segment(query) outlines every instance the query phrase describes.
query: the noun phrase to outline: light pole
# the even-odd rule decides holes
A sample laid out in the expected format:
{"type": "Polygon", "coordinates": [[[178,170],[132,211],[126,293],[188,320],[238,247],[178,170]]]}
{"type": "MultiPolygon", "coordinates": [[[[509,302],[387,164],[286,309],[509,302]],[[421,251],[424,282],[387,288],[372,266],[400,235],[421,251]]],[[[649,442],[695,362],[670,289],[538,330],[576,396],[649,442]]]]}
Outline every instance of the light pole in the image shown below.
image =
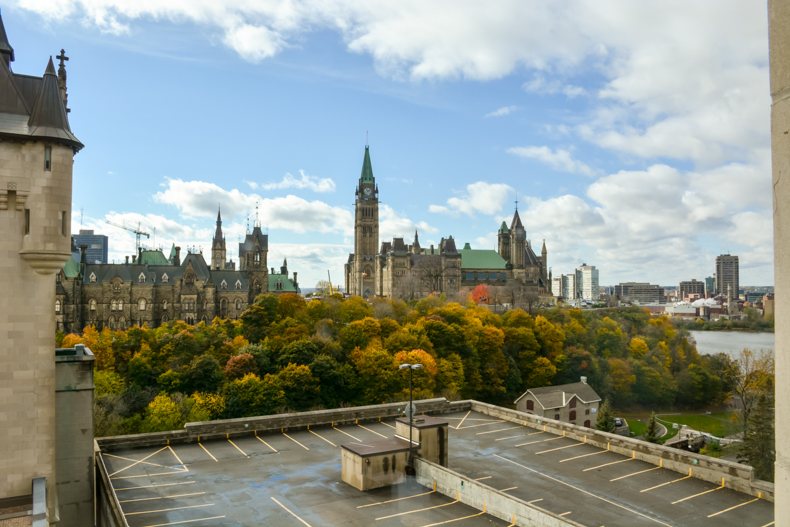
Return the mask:
{"type": "Polygon", "coordinates": [[[400,370],[409,369],[409,404],[408,408],[409,420],[409,447],[407,468],[413,472],[413,453],[412,430],[414,409],[413,404],[413,387],[412,383],[413,371],[417,369],[421,369],[423,365],[418,363],[416,364],[412,364],[404,363],[399,366],[400,370]]]}

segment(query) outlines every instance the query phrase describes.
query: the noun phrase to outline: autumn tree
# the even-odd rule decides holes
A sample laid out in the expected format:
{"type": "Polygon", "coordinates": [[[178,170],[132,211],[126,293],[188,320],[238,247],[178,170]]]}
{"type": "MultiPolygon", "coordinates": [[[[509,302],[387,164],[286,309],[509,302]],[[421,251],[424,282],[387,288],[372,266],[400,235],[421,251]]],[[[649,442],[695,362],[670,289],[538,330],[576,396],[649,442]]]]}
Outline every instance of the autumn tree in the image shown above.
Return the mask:
{"type": "Polygon", "coordinates": [[[490,292],[488,286],[485,284],[479,284],[473,288],[470,294],[470,298],[474,303],[479,304],[486,304],[489,302],[490,292]]]}
{"type": "Polygon", "coordinates": [[[391,368],[399,373],[396,378],[400,389],[396,396],[402,400],[409,398],[409,372],[399,369],[400,364],[421,364],[423,368],[411,371],[412,379],[413,398],[418,399],[433,398],[438,370],[436,359],[423,349],[414,349],[410,350],[397,352],[394,356],[391,368]]]}
{"type": "Polygon", "coordinates": [[[734,365],[735,368],[733,378],[734,383],[733,390],[741,408],[744,433],[748,430],[749,419],[752,409],[761,396],[771,391],[773,386],[774,370],[773,358],[766,353],[755,353],[748,349],[742,349],[734,365]]]}
{"type": "Polygon", "coordinates": [[[318,380],[313,376],[309,366],[301,364],[299,365],[290,363],[276,374],[276,382],[285,394],[285,403],[287,408],[297,411],[301,411],[306,410],[316,405],[320,391],[320,386],[318,380]]]}
{"type": "Polygon", "coordinates": [[[740,446],[737,456],[739,461],[745,462],[753,467],[755,477],[763,480],[774,481],[775,445],[774,400],[771,392],[766,392],[759,395],[751,410],[743,441],[740,446]]]}

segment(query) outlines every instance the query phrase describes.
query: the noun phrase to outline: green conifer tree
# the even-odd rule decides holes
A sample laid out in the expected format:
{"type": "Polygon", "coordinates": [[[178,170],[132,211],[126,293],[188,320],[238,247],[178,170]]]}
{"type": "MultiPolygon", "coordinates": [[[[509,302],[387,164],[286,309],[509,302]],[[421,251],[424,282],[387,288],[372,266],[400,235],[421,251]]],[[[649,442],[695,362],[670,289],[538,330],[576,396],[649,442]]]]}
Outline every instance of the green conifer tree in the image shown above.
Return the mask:
{"type": "Polygon", "coordinates": [[[606,398],[600,406],[598,410],[598,414],[596,422],[596,428],[599,430],[609,432],[614,432],[616,428],[614,418],[609,401],[606,398]]]}
{"type": "Polygon", "coordinates": [[[747,463],[754,468],[754,477],[768,481],[774,481],[775,444],[774,421],[774,401],[771,393],[762,393],[750,414],[743,442],[740,446],[737,456],[739,461],[747,463]]]}

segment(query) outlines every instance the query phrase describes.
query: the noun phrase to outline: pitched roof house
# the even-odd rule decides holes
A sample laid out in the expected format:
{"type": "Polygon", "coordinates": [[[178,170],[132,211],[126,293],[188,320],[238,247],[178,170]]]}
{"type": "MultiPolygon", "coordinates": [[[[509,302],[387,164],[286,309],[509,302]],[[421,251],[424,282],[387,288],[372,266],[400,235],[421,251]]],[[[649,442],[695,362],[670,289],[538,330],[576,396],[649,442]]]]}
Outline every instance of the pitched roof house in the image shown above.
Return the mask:
{"type": "Polygon", "coordinates": [[[514,401],[517,410],[553,419],[589,427],[593,427],[601,398],[587,382],[586,377],[581,377],[580,382],[561,385],[535,388],[529,389],[514,401]]]}

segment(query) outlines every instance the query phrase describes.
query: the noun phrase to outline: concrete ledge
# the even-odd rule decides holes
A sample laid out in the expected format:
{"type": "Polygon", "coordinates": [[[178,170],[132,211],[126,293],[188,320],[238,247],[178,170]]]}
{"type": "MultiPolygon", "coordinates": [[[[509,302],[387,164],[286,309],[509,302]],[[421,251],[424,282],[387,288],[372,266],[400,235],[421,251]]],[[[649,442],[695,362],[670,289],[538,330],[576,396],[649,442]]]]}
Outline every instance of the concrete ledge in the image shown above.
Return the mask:
{"type": "Polygon", "coordinates": [[[751,466],[684,451],[635,439],[550,419],[477,401],[471,401],[471,409],[484,414],[577,440],[683,474],[716,484],[722,484],[728,488],[773,502],[774,496],[774,487],[772,483],[754,479],[751,466]]]}
{"type": "MultiPolygon", "coordinates": [[[[106,437],[95,439],[102,452],[167,444],[193,443],[199,441],[252,434],[260,432],[281,431],[306,429],[312,426],[321,426],[373,421],[402,415],[406,402],[312,411],[190,423],[186,424],[183,430],[177,430],[153,433],[106,437]]],[[[443,398],[414,401],[419,413],[437,414],[469,410],[472,406],[472,401],[450,402],[443,398]]]]}
{"type": "Polygon", "coordinates": [[[508,522],[512,525],[542,527],[580,527],[584,525],[571,520],[566,519],[512,496],[446,468],[420,458],[415,458],[415,465],[417,482],[427,487],[431,488],[453,499],[457,499],[467,505],[508,522]]]}

